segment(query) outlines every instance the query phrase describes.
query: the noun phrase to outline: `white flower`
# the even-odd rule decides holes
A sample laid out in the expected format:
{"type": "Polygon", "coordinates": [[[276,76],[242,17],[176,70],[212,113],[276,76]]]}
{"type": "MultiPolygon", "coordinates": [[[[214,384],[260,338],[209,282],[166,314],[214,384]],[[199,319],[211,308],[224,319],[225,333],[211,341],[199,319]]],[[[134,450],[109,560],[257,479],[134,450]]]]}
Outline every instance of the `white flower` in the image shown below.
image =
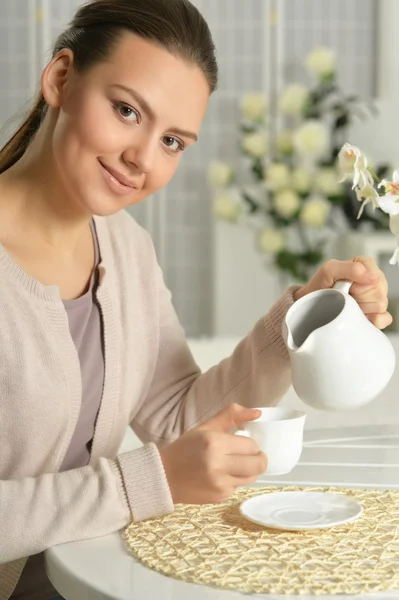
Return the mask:
{"type": "Polygon", "coordinates": [[[299,196],[294,190],[287,189],[276,194],[273,199],[273,206],[278,215],[285,218],[289,218],[297,212],[300,207],[301,202],[299,196]]]}
{"type": "Polygon", "coordinates": [[[234,178],[234,172],[231,166],[226,163],[216,161],[211,163],[208,170],[208,181],[210,185],[217,187],[227,187],[231,183],[234,178]]]}
{"type": "Polygon", "coordinates": [[[324,226],[329,216],[331,209],[331,204],[324,198],[320,196],[314,196],[305,202],[300,214],[300,218],[303,223],[309,227],[316,228],[320,228],[324,226]]]}
{"type": "Polygon", "coordinates": [[[215,196],[213,200],[213,213],[216,218],[220,220],[228,221],[232,222],[236,222],[242,211],[242,207],[237,199],[230,194],[225,191],[215,196]]]}
{"type": "Polygon", "coordinates": [[[295,83],[297,84],[292,84],[285,88],[279,100],[279,107],[282,113],[286,115],[295,116],[302,115],[304,112],[310,97],[309,90],[303,84],[295,83]]]}
{"type": "Polygon", "coordinates": [[[358,185],[361,188],[365,188],[368,183],[373,184],[373,178],[370,172],[367,170],[368,164],[366,156],[362,153],[358,147],[345,142],[338,155],[338,166],[341,177],[340,182],[345,181],[348,177],[353,177],[353,183],[352,190],[358,185]]]}
{"type": "Polygon", "coordinates": [[[298,153],[315,158],[323,156],[330,145],[330,133],[326,126],[320,120],[309,119],[303,125],[298,128],[294,135],[294,146],[298,153]]]}
{"type": "Polygon", "coordinates": [[[292,173],[291,180],[292,186],[297,192],[302,193],[307,193],[311,187],[312,181],[312,175],[309,170],[304,168],[298,167],[292,173]]]}
{"type": "Polygon", "coordinates": [[[399,237],[399,215],[390,215],[389,222],[390,231],[395,235],[399,237]]]}
{"type": "Polygon", "coordinates": [[[367,183],[365,187],[361,189],[356,187],[356,194],[357,198],[362,204],[359,211],[358,216],[358,220],[360,218],[366,205],[372,203],[374,209],[379,206],[379,197],[378,193],[373,184],[367,183]]]}
{"type": "Polygon", "coordinates": [[[276,147],[279,152],[284,155],[288,155],[292,154],[294,148],[293,145],[293,136],[292,131],[288,130],[283,130],[277,134],[276,139],[276,147]]]}
{"type": "Polygon", "coordinates": [[[399,247],[397,247],[394,252],[394,253],[388,263],[392,265],[399,264],[399,247]]]}
{"type": "Polygon", "coordinates": [[[334,52],[330,49],[321,47],[315,49],[308,54],[306,58],[305,63],[309,71],[318,77],[323,78],[327,77],[331,75],[335,72],[336,68],[336,56],[334,52]]]}
{"type": "Polygon", "coordinates": [[[386,192],[384,196],[379,197],[379,205],[382,210],[387,213],[391,215],[399,215],[399,170],[394,170],[393,177],[392,181],[384,179],[380,182],[378,187],[385,187],[385,192],[386,192]]]}
{"type": "Polygon", "coordinates": [[[243,96],[240,102],[240,105],[243,116],[250,120],[257,121],[262,121],[264,118],[267,106],[267,100],[265,94],[260,92],[253,92],[247,94],[243,96]]]}
{"type": "Polygon", "coordinates": [[[247,134],[243,137],[242,143],[242,147],[245,152],[249,155],[255,158],[259,158],[267,154],[268,150],[268,139],[266,133],[261,131],[247,134]]]}
{"type": "Polygon", "coordinates": [[[323,167],[316,173],[314,181],[315,189],[322,194],[328,196],[334,196],[339,195],[342,189],[342,185],[339,181],[339,176],[337,170],[333,168],[329,167],[323,167]]]}
{"type": "Polygon", "coordinates": [[[259,249],[263,252],[270,254],[276,254],[284,249],[285,245],[285,239],[282,231],[276,228],[267,228],[261,230],[259,237],[259,249]]]}
{"type": "Polygon", "coordinates": [[[283,163],[272,163],[265,168],[264,174],[266,185],[269,189],[276,191],[289,187],[290,177],[290,171],[288,167],[283,163]]]}

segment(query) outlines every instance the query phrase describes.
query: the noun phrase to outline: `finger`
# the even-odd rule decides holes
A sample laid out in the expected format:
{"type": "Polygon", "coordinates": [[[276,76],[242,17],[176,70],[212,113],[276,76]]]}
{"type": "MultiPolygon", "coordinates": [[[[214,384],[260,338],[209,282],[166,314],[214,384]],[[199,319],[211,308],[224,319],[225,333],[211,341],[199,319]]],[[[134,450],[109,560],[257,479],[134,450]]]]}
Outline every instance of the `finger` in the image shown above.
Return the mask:
{"type": "Polygon", "coordinates": [[[258,455],[242,456],[227,456],[225,464],[226,472],[231,476],[244,478],[257,477],[267,469],[267,460],[266,455],[262,452],[258,452],[258,455]]]}
{"type": "Polygon", "coordinates": [[[366,315],[369,320],[379,329],[383,329],[387,327],[391,324],[393,320],[392,315],[388,312],[386,312],[382,314],[368,314],[366,315]]]}
{"type": "Polygon", "coordinates": [[[377,263],[376,260],[368,256],[356,256],[352,258],[352,262],[362,264],[366,269],[369,273],[374,273],[381,276],[382,272],[377,263]]]}
{"type": "Polygon", "coordinates": [[[320,278],[321,276],[320,287],[323,288],[333,287],[337,281],[342,280],[351,281],[365,285],[368,284],[376,284],[379,279],[378,275],[374,272],[369,272],[363,264],[357,261],[345,261],[329,260],[321,267],[320,278]]]}
{"type": "Polygon", "coordinates": [[[248,437],[240,436],[232,434],[226,434],[225,453],[227,456],[248,455],[258,455],[260,451],[258,445],[252,438],[248,437]]]}
{"type": "MultiPolygon", "coordinates": [[[[365,256],[358,256],[353,258],[353,262],[357,262],[361,264],[366,268],[369,273],[375,274],[375,278],[374,285],[371,285],[367,288],[370,290],[374,289],[381,290],[382,294],[387,294],[388,290],[388,284],[384,273],[379,267],[377,263],[373,258],[365,256]]],[[[351,287],[351,294],[355,296],[357,292],[364,293],[365,291],[363,287],[355,283],[351,287]]]]}
{"type": "Polygon", "coordinates": [[[388,295],[388,285],[385,276],[383,279],[372,285],[363,285],[355,283],[351,286],[350,290],[350,294],[359,302],[369,302],[382,300],[386,300],[388,295]]]}
{"type": "Polygon", "coordinates": [[[200,425],[197,429],[227,432],[231,429],[238,428],[241,423],[243,423],[255,420],[260,417],[262,413],[259,409],[255,409],[247,408],[235,403],[232,403],[215,415],[200,425]]]}
{"type": "Polygon", "coordinates": [[[365,314],[382,314],[386,313],[388,305],[388,301],[386,300],[387,301],[365,302],[360,302],[359,305],[362,310],[365,314]]]}
{"type": "Polygon", "coordinates": [[[244,486],[247,486],[257,481],[259,478],[260,475],[255,475],[247,477],[232,477],[230,481],[230,483],[231,487],[236,488],[244,486]]]}

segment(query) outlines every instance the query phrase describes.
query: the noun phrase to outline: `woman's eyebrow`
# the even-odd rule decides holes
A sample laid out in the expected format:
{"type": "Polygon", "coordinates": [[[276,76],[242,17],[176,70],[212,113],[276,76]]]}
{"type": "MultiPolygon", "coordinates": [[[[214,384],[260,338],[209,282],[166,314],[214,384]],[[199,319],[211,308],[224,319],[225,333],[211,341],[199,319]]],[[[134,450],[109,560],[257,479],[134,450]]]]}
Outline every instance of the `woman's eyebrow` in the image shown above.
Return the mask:
{"type": "MultiPolygon", "coordinates": [[[[129,94],[134,100],[138,102],[143,110],[146,114],[149,119],[153,121],[155,120],[155,113],[145,98],[138,92],[132,88],[126,86],[121,84],[115,84],[110,87],[119,89],[129,94]]],[[[172,127],[170,131],[179,135],[190,138],[197,142],[198,136],[194,133],[177,127],[172,127]]]]}

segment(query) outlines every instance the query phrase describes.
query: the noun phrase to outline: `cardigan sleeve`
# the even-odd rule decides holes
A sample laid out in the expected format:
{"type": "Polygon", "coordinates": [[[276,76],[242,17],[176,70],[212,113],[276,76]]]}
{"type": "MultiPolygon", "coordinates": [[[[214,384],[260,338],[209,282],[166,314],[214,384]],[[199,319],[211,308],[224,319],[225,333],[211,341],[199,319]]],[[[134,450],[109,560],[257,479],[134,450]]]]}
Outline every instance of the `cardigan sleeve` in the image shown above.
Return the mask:
{"type": "Polygon", "coordinates": [[[114,460],[101,458],[97,464],[59,473],[48,473],[35,477],[12,480],[0,480],[0,564],[6,563],[41,552],[54,545],[106,535],[127,525],[132,519],[139,520],[163,515],[173,510],[173,503],[157,447],[150,443],[138,449],[121,454],[114,460]]]}
{"type": "Polygon", "coordinates": [[[266,315],[257,322],[252,330],[238,345],[232,355],[204,373],[200,372],[189,349],[183,329],[179,322],[171,300],[171,295],[164,283],[161,272],[158,268],[159,310],[159,346],[156,367],[148,394],[130,426],[143,441],[153,441],[159,445],[171,442],[187,430],[201,423],[230,403],[236,402],[249,407],[272,406],[279,402],[291,383],[290,365],[288,353],[282,334],[282,322],[288,309],[294,301],[293,294],[299,286],[290,287],[266,315]]]}

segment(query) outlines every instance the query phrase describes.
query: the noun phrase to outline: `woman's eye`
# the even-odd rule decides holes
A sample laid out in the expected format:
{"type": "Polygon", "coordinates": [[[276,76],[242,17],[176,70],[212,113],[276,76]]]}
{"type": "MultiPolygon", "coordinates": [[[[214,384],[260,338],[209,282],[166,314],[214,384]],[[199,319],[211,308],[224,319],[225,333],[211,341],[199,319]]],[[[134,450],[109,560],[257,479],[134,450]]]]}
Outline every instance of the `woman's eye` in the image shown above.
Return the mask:
{"type": "Polygon", "coordinates": [[[174,152],[184,151],[184,145],[182,142],[175,138],[171,136],[164,136],[163,138],[163,142],[168,148],[174,152]]]}
{"type": "Polygon", "coordinates": [[[115,108],[120,115],[123,119],[132,122],[139,122],[139,116],[138,114],[133,108],[126,104],[120,102],[115,104],[115,108]]]}

